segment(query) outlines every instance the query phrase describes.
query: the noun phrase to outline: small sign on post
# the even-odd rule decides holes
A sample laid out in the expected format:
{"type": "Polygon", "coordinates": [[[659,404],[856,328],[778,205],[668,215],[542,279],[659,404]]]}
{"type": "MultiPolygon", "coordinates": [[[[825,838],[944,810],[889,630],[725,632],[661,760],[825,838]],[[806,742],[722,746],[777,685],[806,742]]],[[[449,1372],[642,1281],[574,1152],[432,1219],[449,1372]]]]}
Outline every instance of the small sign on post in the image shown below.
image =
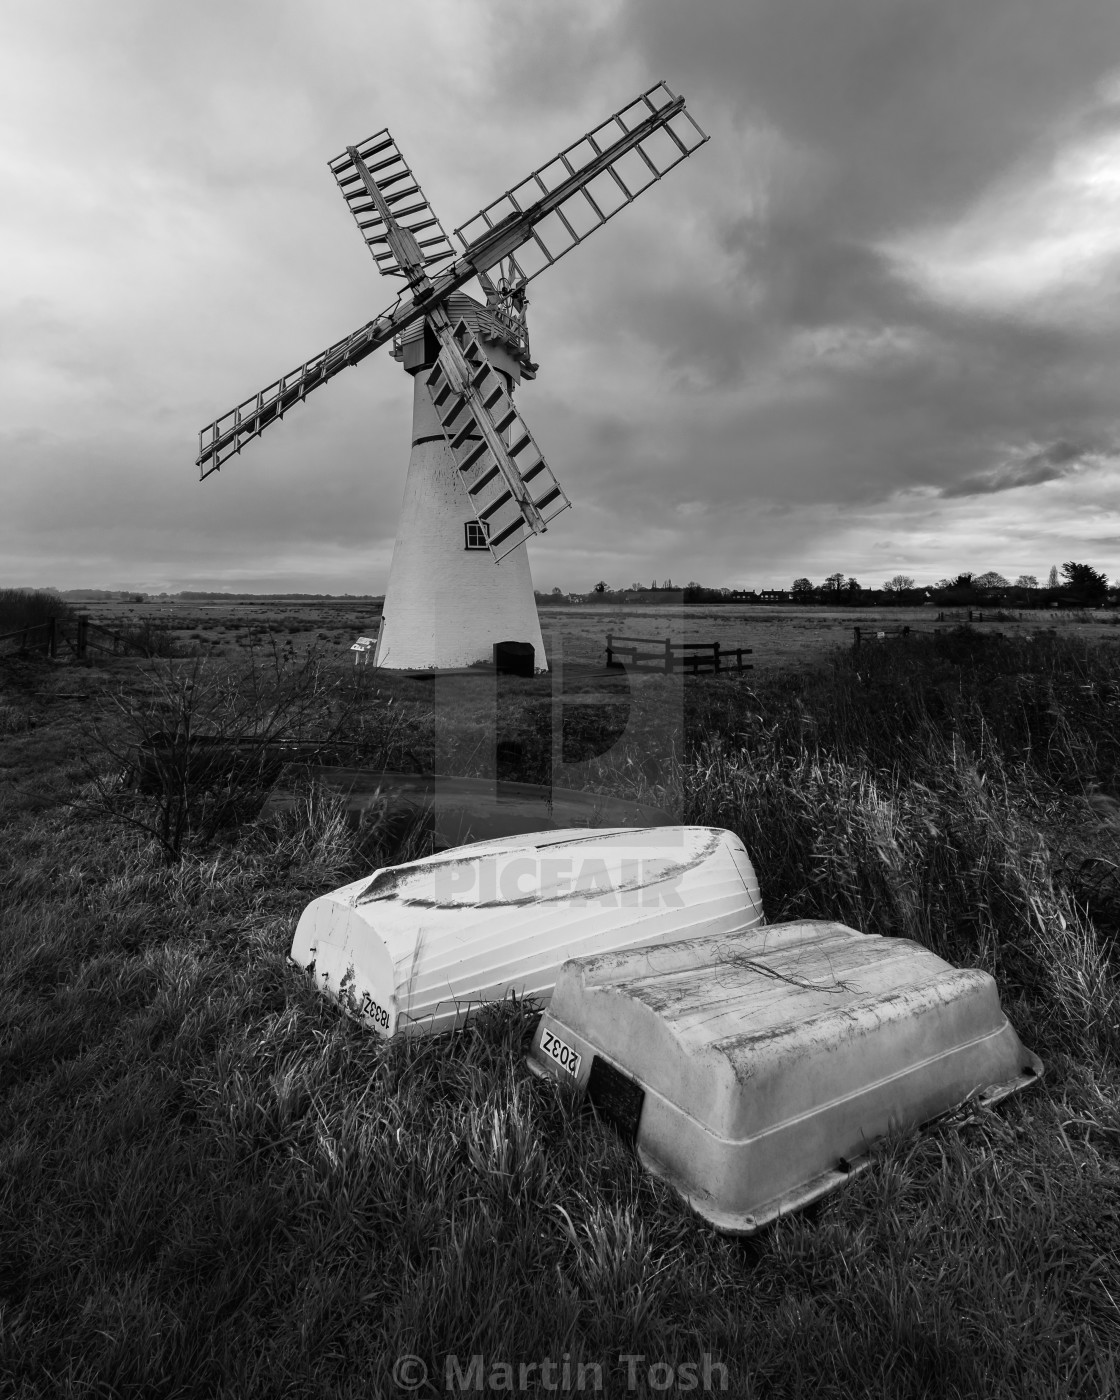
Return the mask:
{"type": "Polygon", "coordinates": [[[362,664],[368,664],[369,657],[376,645],[377,637],[360,636],[350,649],[354,654],[355,665],[362,664]]]}

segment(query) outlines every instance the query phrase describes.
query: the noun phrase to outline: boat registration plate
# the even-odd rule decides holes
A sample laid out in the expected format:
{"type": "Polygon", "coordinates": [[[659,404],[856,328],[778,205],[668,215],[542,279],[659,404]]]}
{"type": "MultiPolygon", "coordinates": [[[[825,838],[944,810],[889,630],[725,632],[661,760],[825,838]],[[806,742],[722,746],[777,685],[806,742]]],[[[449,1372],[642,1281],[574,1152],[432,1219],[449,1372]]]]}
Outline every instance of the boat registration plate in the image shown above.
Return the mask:
{"type": "Polygon", "coordinates": [[[542,1030],[540,1046],[541,1052],[553,1060],[564,1069],[574,1076],[578,1076],[582,1055],[546,1028],[542,1030]]]}

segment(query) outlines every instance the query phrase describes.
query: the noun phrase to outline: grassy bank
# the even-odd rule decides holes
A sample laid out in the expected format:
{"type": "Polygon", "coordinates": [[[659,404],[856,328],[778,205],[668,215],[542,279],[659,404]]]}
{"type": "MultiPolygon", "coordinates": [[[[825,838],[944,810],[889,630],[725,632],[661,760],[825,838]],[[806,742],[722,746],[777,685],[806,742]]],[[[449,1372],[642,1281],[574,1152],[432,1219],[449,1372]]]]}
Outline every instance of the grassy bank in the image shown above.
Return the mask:
{"type": "MultiPolygon", "coordinates": [[[[687,749],[660,774],[615,757],[640,792],[684,803],[687,818],[737,830],[756,863],[770,919],[817,915],[919,940],[955,962],[991,969],[1020,1036],[1047,1061],[1044,1083],[998,1109],[967,1112],[917,1140],[894,1143],[847,1191],[747,1242],[718,1237],[640,1169],[612,1132],[522,1065],[531,1008],[498,1007],[455,1036],[385,1046],[334,1011],[285,960],[297,914],[310,898],[394,854],[375,831],[350,832],[329,802],[311,795],[298,817],[202,830],[170,864],[155,841],[99,811],[77,746],[97,677],[26,661],[0,672],[0,757],[7,778],[0,800],[0,1390],[23,1396],[393,1396],[395,1359],[412,1353],[430,1374],[415,1394],[438,1394],[481,1354],[486,1379],[526,1364],[525,1393],[548,1393],[539,1362],[554,1359],[553,1382],[601,1371],[605,1394],[654,1393],[668,1373],[680,1390],[706,1375],[734,1395],[1102,1395],[1116,1392],[1120,1362],[1120,883],[1120,651],[1049,638],[1011,642],[959,633],[840,655],[831,666],[749,686],[738,680],[689,681],[687,749]]],[[[432,752],[433,720],[420,689],[386,688],[348,721],[345,737],[392,762],[432,752]]],[[[138,689],[143,671],[122,669],[103,681],[138,689]]]]}

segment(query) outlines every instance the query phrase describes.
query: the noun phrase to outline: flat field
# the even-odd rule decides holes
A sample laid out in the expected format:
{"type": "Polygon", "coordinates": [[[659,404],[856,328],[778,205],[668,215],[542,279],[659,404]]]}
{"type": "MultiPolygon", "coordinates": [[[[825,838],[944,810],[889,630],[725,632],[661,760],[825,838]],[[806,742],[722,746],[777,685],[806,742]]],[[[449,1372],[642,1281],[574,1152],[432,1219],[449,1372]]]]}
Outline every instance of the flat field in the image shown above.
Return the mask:
{"type": "MultiPolygon", "coordinates": [[[[851,646],[856,627],[873,636],[880,628],[906,626],[921,632],[958,626],[967,621],[967,609],[941,611],[935,607],[901,608],[825,608],[792,606],[632,606],[588,605],[546,606],[538,608],[542,631],[550,659],[560,651],[566,661],[594,665],[605,662],[607,635],[635,636],[657,642],[665,640],[719,642],[722,649],[751,648],[753,669],[766,672],[815,663],[837,647],[851,646]]],[[[301,657],[313,648],[326,655],[342,656],[358,636],[375,630],[380,616],[380,599],[259,600],[248,596],[222,600],[137,603],[107,602],[80,606],[94,620],[113,630],[147,623],[168,628],[178,649],[198,647],[228,656],[241,655],[270,638],[301,657]]],[[[973,626],[1011,636],[1053,631],[1088,642],[1120,637],[1120,614],[1114,610],[1006,611],[975,609],[973,626]]]]}
{"type": "MultiPolygon", "coordinates": [[[[861,629],[865,638],[883,628],[911,627],[914,631],[927,632],[959,626],[967,620],[967,610],[946,610],[940,622],[938,608],[823,608],[788,605],[737,607],[690,605],[677,607],[585,605],[544,607],[538,609],[547,649],[554,638],[560,638],[565,658],[591,663],[604,661],[607,633],[659,640],[718,642],[723,650],[751,647],[753,654],[749,659],[757,671],[774,671],[818,662],[834,649],[853,645],[855,627],[861,629]]],[[[1120,637],[1120,615],[1113,611],[1046,612],[1042,610],[1007,612],[989,609],[974,611],[974,627],[1014,637],[1050,629],[1088,641],[1120,637]]]]}
{"type": "Polygon", "coordinates": [[[117,631],[145,626],[166,631],[179,652],[200,649],[220,655],[237,656],[275,640],[278,646],[304,656],[311,648],[340,655],[360,636],[377,627],[381,608],[380,599],[259,599],[248,596],[232,596],[227,600],[172,600],[137,603],[110,601],[73,604],[75,611],[86,614],[92,622],[117,631]]]}
{"type": "MultiPolygon", "coordinates": [[[[646,1395],[709,1389],[743,1397],[1108,1396],[1120,1390],[1120,649],[1071,619],[1035,616],[850,650],[851,616],[779,609],[687,617],[703,640],[717,624],[763,656],[790,658],[742,677],[646,678],[627,697],[574,706],[573,754],[588,785],[649,799],[742,837],[759,877],[768,919],[831,918],[870,934],[912,938],[957,965],[989,971],[1015,1029],[1047,1067],[1042,1083],[994,1109],[971,1106],[922,1133],[881,1143],[872,1169],[815,1207],[745,1240],[718,1236],[641,1165],[609,1126],[523,1064],[535,1008],[512,1001],[480,1013],[460,1034],[385,1043],[345,1016],[286,960],[299,911],[318,894],[424,849],[416,831],[348,827],[330,797],[309,787],[299,811],[264,821],[258,777],[145,793],[127,779],[129,746],[152,733],[230,725],[333,745],[368,767],[487,771],[503,729],[531,764],[551,742],[537,681],[499,688],[490,677],[411,680],[353,667],[342,645],[369,617],[355,604],[346,612],[289,613],[325,650],[310,661],[221,643],[177,660],[101,659],[91,666],[0,657],[0,1394],[21,1397],[360,1397],[459,1392],[477,1355],[481,1388],[532,1394],[581,1393],[646,1395]],[[657,755],[644,728],[617,728],[619,706],[665,714],[676,704],[682,725],[657,755]]],[[[564,610],[557,623],[566,653],[591,660],[613,622],[596,609],[564,610]]],[[[644,613],[618,627],[669,625],[644,613]]]]}

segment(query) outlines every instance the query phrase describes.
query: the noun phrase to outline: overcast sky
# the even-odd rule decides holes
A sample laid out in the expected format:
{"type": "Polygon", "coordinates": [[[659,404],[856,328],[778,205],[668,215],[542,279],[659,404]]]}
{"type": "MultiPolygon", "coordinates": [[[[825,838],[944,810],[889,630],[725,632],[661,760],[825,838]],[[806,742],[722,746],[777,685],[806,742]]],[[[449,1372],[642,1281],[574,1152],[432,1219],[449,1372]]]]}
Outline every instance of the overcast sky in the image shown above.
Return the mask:
{"type": "Polygon", "coordinates": [[[1120,577],[1120,7],[1115,0],[415,0],[190,0],[41,0],[0,10],[0,585],[383,592],[409,452],[412,380],[383,351],[339,376],[202,485],[195,466],[198,428],[391,304],[398,286],[377,274],[325,162],[387,124],[449,231],[658,78],[667,80],[713,139],[531,287],[530,325],[540,373],[518,402],[575,506],[529,547],[537,587],[674,580],[761,587],[839,571],[873,587],[900,570],[924,582],[965,569],[1039,574],[1071,558],[1120,577]]]}

